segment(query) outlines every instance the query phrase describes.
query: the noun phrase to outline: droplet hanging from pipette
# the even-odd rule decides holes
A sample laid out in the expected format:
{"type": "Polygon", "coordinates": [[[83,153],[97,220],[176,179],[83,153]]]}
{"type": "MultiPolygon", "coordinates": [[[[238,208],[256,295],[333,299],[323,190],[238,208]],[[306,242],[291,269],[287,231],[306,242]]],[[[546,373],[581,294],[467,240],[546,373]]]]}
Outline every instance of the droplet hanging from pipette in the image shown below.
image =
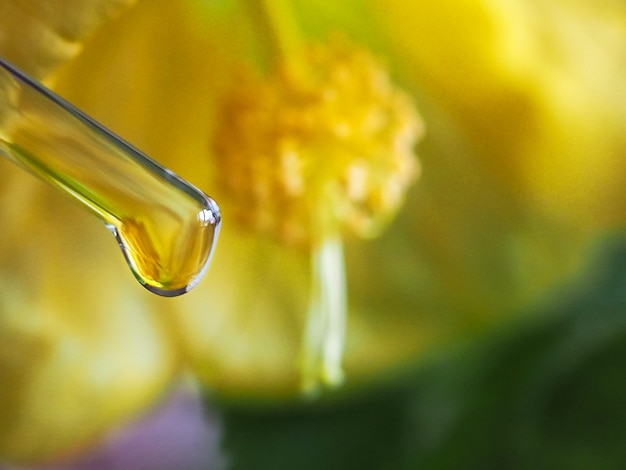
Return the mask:
{"type": "Polygon", "coordinates": [[[138,281],[150,291],[163,296],[175,296],[187,292],[199,282],[208,267],[217,239],[221,222],[218,205],[204,193],[145,155],[43,86],[0,58],[0,152],[37,176],[74,197],[102,220],[117,240],[127,262],[138,281]]]}

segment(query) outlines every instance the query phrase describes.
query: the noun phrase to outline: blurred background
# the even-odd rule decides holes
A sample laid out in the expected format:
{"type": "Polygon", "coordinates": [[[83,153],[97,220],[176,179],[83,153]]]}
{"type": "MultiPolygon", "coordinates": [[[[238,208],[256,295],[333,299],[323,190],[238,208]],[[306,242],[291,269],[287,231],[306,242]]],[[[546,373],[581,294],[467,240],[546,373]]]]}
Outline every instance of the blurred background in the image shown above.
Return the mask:
{"type": "MultiPolygon", "coordinates": [[[[138,287],[103,225],[74,203],[6,160],[0,161],[0,217],[0,466],[1,470],[182,469],[622,468],[626,463],[626,408],[622,367],[626,353],[625,133],[626,103],[626,5],[616,0],[478,0],[365,0],[327,4],[307,0],[39,1],[0,0],[0,54],[37,78],[109,128],[219,201],[225,222],[207,277],[192,291],[178,298],[161,299],[138,287]],[[385,188],[401,196],[379,235],[371,239],[341,226],[349,315],[343,363],[345,382],[312,398],[301,394],[299,362],[311,296],[311,246],[289,243],[289,223],[314,238],[319,227],[295,224],[311,219],[311,193],[291,200],[276,185],[284,170],[266,158],[276,136],[299,145],[310,175],[330,159],[356,158],[368,175],[389,174],[385,188]],[[334,57],[333,44],[345,44],[337,63],[340,77],[356,77],[340,107],[313,116],[308,130],[272,122],[271,105],[304,116],[323,85],[327,73],[302,51],[312,42],[322,57],[334,57]],[[398,130],[411,118],[425,127],[409,142],[418,174],[405,188],[398,181],[404,134],[361,134],[362,114],[371,111],[387,120],[401,94],[415,112],[393,115],[398,130]],[[353,49],[375,59],[372,70],[350,59],[353,49]],[[322,130],[339,122],[349,130],[344,140],[322,130]],[[280,81],[287,66],[303,67],[306,73],[280,81]],[[249,213],[279,221],[261,226],[249,213]]],[[[367,175],[365,186],[376,189],[376,178],[367,175]]],[[[321,181],[337,175],[319,169],[321,181]]],[[[321,212],[337,212],[320,202],[321,212]]]]}

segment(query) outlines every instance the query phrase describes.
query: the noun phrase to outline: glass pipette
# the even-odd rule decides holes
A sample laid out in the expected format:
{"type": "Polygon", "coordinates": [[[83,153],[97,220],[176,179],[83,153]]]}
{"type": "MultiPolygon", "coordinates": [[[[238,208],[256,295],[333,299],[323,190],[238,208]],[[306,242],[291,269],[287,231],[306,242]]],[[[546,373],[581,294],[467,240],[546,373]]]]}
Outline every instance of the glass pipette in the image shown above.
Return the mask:
{"type": "Polygon", "coordinates": [[[170,297],[187,292],[199,282],[208,267],[217,239],[221,223],[221,216],[217,205],[210,197],[142,153],[41,84],[0,57],[0,153],[37,176],[72,196],[102,220],[117,240],[130,269],[139,282],[151,292],[170,297]]]}

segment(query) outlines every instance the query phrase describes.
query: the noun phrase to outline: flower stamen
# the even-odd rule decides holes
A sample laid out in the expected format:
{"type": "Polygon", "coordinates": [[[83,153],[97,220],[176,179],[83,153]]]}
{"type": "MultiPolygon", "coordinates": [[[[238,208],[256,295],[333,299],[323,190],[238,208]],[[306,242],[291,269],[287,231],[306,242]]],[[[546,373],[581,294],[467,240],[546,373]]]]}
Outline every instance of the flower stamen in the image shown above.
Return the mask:
{"type": "Polygon", "coordinates": [[[320,383],[335,386],[343,382],[344,375],[342,367],[342,360],[345,342],[347,310],[346,283],[342,243],[340,236],[327,239],[312,252],[312,265],[310,300],[306,323],[301,362],[301,378],[303,390],[307,395],[313,395],[317,393],[320,383]]]}

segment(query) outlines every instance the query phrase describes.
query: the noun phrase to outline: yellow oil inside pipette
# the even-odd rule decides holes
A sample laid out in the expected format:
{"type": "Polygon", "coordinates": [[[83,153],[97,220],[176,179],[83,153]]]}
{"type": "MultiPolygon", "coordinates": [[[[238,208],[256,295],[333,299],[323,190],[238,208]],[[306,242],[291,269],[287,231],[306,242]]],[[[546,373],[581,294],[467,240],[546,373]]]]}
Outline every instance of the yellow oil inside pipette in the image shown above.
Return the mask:
{"type": "Polygon", "coordinates": [[[32,173],[74,197],[102,220],[116,238],[130,268],[139,282],[150,291],[163,296],[176,296],[188,291],[198,283],[208,267],[218,236],[221,220],[218,206],[211,198],[154,161],[78,110],[66,101],[0,58],[0,152],[32,173]]]}

